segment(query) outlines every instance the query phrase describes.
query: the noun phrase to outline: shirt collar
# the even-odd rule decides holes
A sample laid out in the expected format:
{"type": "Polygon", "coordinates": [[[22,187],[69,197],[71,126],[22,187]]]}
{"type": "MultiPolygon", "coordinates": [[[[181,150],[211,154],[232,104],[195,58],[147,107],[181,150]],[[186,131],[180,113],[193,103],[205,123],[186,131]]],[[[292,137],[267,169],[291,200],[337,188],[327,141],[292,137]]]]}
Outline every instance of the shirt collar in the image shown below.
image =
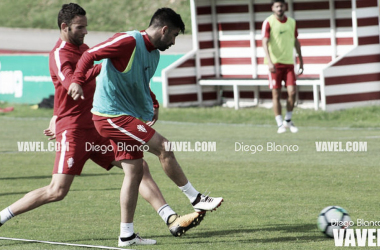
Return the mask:
{"type": "Polygon", "coordinates": [[[140,31],[140,32],[143,37],[147,50],[150,52],[154,50],[156,50],[155,46],[153,45],[149,39],[149,38],[146,32],[144,31],[146,30],[144,30],[140,31]]]}
{"type": "Polygon", "coordinates": [[[288,19],[286,15],[284,15],[284,19],[282,20],[280,20],[275,16],[278,21],[282,23],[285,23],[287,20],[288,19]]]}
{"type": "Polygon", "coordinates": [[[74,50],[83,51],[87,50],[88,48],[88,47],[84,42],[82,45],[78,46],[66,41],[63,41],[60,37],[59,39],[59,43],[62,44],[60,43],[65,42],[65,46],[67,46],[74,50]]]}

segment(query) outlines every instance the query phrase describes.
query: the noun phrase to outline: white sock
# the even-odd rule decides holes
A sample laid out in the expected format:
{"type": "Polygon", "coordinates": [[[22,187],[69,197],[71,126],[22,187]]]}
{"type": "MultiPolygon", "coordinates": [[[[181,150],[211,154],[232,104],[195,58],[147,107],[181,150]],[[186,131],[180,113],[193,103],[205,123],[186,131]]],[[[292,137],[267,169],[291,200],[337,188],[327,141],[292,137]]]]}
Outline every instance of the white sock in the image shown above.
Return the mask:
{"type": "Polygon", "coordinates": [[[120,237],[123,237],[124,238],[132,236],[134,233],[134,227],[133,223],[121,223],[120,226],[120,237]]]}
{"type": "Polygon", "coordinates": [[[278,127],[280,127],[283,123],[282,115],[277,115],[275,118],[275,119],[277,123],[278,127]]]}
{"type": "Polygon", "coordinates": [[[170,216],[174,214],[176,214],[168,204],[167,204],[163,205],[163,206],[159,208],[157,212],[164,221],[166,223],[167,223],[170,216]]]}
{"type": "Polygon", "coordinates": [[[185,186],[181,187],[179,187],[183,193],[187,196],[191,203],[194,202],[197,197],[197,196],[199,193],[192,185],[189,181],[185,186]]]}
{"type": "Polygon", "coordinates": [[[3,224],[15,216],[10,209],[10,207],[8,207],[6,208],[0,212],[0,223],[3,224]]]}
{"type": "Polygon", "coordinates": [[[285,121],[287,121],[287,122],[291,120],[292,118],[292,111],[287,111],[286,115],[285,116],[285,121]]]}

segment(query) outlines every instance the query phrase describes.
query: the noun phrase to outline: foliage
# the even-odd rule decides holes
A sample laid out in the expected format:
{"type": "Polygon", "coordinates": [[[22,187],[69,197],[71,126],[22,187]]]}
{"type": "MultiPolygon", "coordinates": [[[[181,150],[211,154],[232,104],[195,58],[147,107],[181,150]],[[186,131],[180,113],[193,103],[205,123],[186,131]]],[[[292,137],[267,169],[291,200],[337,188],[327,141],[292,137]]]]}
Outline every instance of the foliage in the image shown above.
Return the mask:
{"type": "MultiPolygon", "coordinates": [[[[128,0],[111,0],[107,1],[99,0],[77,0],[75,2],[82,6],[86,11],[89,22],[89,30],[96,31],[102,31],[117,32],[131,30],[140,30],[145,29],[149,25],[150,19],[153,14],[158,8],[165,7],[170,7],[180,14],[185,24],[187,34],[191,34],[190,4],[188,0],[140,0],[136,1],[128,0]]],[[[16,1],[8,0],[2,0],[0,3],[1,16],[0,14],[0,23],[2,27],[27,28],[57,29],[57,15],[63,3],[74,2],[70,0],[20,0],[16,1]]]]}

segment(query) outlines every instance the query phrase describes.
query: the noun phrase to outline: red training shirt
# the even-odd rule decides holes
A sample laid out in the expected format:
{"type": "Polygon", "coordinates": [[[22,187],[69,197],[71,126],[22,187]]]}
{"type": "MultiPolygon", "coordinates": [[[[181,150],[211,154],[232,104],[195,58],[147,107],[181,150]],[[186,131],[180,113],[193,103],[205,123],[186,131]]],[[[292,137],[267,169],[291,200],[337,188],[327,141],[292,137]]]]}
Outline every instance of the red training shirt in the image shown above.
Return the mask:
{"type": "Polygon", "coordinates": [[[57,134],[67,129],[84,129],[95,128],[92,119],[92,115],[90,111],[92,107],[93,97],[95,90],[95,78],[100,72],[101,68],[101,64],[91,65],[90,69],[86,75],[84,80],[86,84],[82,86],[85,99],[81,99],[74,101],[72,97],[67,94],[69,87],[72,82],[72,78],[78,61],[83,53],[89,48],[85,43],[79,46],[63,41],[59,39],[55,46],[49,54],[49,68],[52,80],[54,84],[55,88],[54,111],[54,115],[57,115],[56,126],[56,134],[57,134]]]}

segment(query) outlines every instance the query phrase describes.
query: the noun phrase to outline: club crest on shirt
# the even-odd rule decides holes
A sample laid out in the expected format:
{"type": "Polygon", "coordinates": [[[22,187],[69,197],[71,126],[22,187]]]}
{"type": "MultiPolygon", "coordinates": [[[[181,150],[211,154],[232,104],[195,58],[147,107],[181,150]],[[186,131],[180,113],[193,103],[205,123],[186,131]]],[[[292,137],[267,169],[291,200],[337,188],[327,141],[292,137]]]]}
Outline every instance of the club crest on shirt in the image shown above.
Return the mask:
{"type": "Polygon", "coordinates": [[[143,125],[139,124],[138,126],[137,124],[137,129],[141,132],[145,132],[146,134],[147,131],[143,125]]]}

